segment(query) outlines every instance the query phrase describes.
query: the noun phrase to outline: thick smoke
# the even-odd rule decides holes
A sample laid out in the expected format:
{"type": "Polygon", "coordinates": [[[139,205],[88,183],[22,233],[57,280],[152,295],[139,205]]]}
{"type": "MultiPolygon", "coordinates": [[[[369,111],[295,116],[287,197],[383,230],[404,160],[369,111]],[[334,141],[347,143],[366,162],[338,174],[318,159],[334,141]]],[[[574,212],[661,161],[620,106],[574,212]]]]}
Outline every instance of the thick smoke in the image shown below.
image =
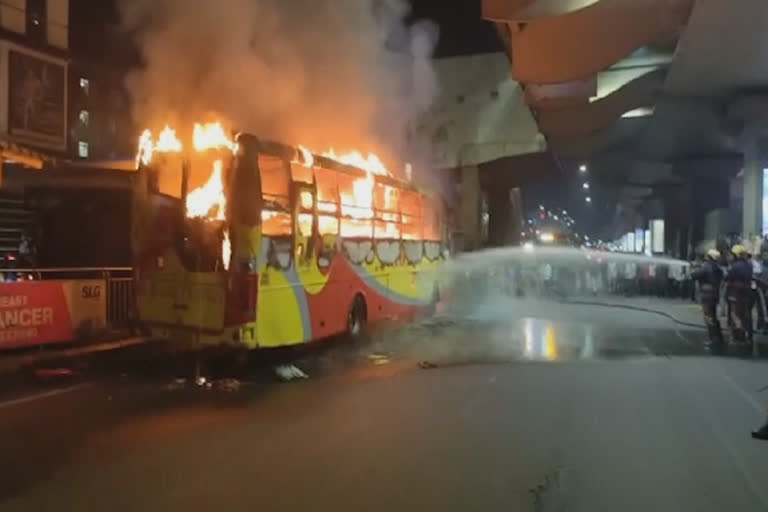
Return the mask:
{"type": "Polygon", "coordinates": [[[124,28],[134,34],[146,66],[129,76],[127,85],[134,99],[134,114],[139,124],[157,126],[169,121],[185,128],[195,121],[221,118],[232,127],[291,144],[300,143],[319,150],[332,147],[338,150],[356,149],[379,152],[390,163],[397,162],[407,148],[407,125],[430,105],[437,91],[430,58],[437,39],[437,28],[429,23],[405,24],[410,6],[403,0],[158,0],[122,0],[121,15],[124,28]]]}

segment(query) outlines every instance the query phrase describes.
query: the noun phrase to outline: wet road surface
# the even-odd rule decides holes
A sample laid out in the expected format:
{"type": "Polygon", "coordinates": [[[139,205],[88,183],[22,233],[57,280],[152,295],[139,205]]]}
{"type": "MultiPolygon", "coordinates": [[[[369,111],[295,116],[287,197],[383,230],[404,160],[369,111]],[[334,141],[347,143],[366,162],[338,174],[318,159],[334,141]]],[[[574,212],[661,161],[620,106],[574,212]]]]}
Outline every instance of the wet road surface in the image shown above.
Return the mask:
{"type": "Polygon", "coordinates": [[[0,398],[0,510],[256,510],[415,510],[765,510],[768,506],[768,444],[751,440],[748,432],[765,418],[767,374],[765,362],[732,357],[716,358],[706,355],[702,330],[684,329],[665,318],[647,313],[582,306],[515,304],[514,316],[506,303],[493,303],[466,315],[448,314],[409,326],[381,329],[366,342],[332,344],[299,358],[298,365],[312,376],[309,380],[281,385],[256,374],[234,393],[170,387],[171,378],[150,372],[86,373],[77,381],[55,386],[21,389],[0,398]],[[438,367],[419,370],[422,360],[438,367]]]}

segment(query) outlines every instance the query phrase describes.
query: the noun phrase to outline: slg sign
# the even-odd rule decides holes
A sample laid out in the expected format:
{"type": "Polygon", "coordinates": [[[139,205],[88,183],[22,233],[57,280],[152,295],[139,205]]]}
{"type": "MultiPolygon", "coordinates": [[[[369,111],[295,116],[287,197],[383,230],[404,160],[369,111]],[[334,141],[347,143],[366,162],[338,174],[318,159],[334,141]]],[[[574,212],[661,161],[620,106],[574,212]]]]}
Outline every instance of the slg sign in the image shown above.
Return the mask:
{"type": "Polygon", "coordinates": [[[50,281],[25,281],[0,283],[0,349],[39,345],[72,341],[85,329],[97,329],[106,326],[106,308],[103,280],[52,280],[50,281]]]}

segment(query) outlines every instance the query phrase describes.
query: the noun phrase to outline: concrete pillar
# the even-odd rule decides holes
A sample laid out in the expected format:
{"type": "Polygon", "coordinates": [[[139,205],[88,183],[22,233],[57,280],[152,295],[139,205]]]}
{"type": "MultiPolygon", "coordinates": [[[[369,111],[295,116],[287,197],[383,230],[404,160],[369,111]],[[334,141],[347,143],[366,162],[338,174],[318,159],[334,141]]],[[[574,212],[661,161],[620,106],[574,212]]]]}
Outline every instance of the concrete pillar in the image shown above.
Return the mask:
{"type": "Polygon", "coordinates": [[[523,216],[523,209],[521,189],[519,187],[515,187],[510,192],[510,196],[512,203],[512,216],[511,221],[513,229],[511,235],[510,244],[516,246],[520,245],[522,240],[523,216]]]}
{"type": "Polygon", "coordinates": [[[760,150],[759,140],[752,140],[747,143],[744,153],[743,194],[743,202],[742,235],[745,239],[762,234],[762,193],[763,189],[762,184],[762,176],[765,163],[763,156],[760,150]]]}
{"type": "Polygon", "coordinates": [[[461,180],[460,191],[461,196],[460,201],[461,205],[460,214],[461,229],[463,237],[463,250],[468,251],[479,249],[481,244],[481,193],[479,175],[479,170],[477,166],[467,166],[460,169],[461,180]]]}
{"type": "Polygon", "coordinates": [[[488,191],[489,224],[488,245],[497,247],[519,245],[521,236],[522,218],[522,207],[520,199],[520,192],[518,188],[497,187],[488,191]]]}
{"type": "Polygon", "coordinates": [[[510,244],[512,217],[513,210],[510,195],[510,190],[504,187],[499,187],[488,191],[489,229],[488,238],[489,246],[500,247],[510,244]]]}

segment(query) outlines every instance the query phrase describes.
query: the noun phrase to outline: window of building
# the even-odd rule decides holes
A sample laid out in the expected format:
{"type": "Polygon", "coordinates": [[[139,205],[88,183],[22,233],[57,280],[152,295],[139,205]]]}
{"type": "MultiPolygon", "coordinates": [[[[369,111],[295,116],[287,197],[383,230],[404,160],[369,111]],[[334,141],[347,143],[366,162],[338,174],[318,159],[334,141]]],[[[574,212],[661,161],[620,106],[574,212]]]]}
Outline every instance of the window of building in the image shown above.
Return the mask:
{"type": "Polygon", "coordinates": [[[89,150],[89,146],[87,142],[83,141],[79,141],[78,146],[78,156],[81,158],[88,158],[89,150]]]}
{"type": "Polygon", "coordinates": [[[88,95],[89,91],[89,80],[86,78],[81,77],[79,81],[79,84],[80,88],[85,95],[88,95]]]}
{"type": "Polygon", "coordinates": [[[88,126],[89,122],[89,114],[88,110],[81,110],[79,113],[79,119],[81,123],[85,126],[88,126]]]}
{"type": "Polygon", "coordinates": [[[26,32],[28,37],[38,43],[47,44],[47,0],[27,0],[26,5],[26,32]]]}

